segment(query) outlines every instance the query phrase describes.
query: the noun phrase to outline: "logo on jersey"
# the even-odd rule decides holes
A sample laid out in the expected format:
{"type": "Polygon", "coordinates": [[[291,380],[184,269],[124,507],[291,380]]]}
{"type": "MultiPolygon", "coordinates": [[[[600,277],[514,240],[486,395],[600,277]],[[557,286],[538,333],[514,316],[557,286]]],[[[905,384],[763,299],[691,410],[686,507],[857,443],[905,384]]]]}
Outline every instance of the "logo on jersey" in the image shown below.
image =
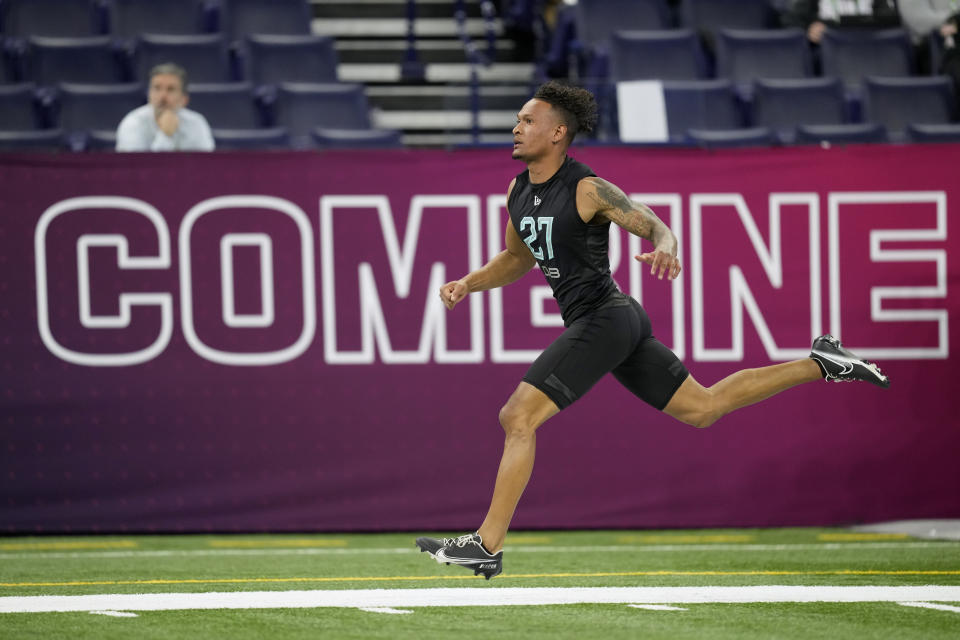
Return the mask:
{"type": "Polygon", "coordinates": [[[539,196],[535,195],[534,198],[534,206],[538,206],[541,202],[541,198],[540,200],[539,196]]]}

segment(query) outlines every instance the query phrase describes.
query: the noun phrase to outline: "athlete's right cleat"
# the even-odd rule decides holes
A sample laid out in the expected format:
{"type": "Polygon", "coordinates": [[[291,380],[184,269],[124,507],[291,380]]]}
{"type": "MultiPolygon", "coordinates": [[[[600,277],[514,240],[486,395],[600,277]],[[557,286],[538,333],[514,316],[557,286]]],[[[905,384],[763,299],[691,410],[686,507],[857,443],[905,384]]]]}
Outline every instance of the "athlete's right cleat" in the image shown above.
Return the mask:
{"type": "Polygon", "coordinates": [[[478,533],[464,535],[454,539],[417,538],[416,544],[422,551],[428,552],[438,563],[455,564],[474,571],[474,575],[482,575],[488,580],[502,572],[502,551],[492,555],[483,547],[481,538],[478,533]],[[436,543],[444,543],[440,548],[436,548],[436,543]]]}
{"type": "Polygon", "coordinates": [[[819,364],[825,380],[837,382],[850,381],[866,381],[883,388],[888,388],[890,384],[889,378],[883,374],[877,365],[861,358],[844,348],[838,339],[828,334],[816,338],[813,343],[811,353],[809,357],[819,364]]]}

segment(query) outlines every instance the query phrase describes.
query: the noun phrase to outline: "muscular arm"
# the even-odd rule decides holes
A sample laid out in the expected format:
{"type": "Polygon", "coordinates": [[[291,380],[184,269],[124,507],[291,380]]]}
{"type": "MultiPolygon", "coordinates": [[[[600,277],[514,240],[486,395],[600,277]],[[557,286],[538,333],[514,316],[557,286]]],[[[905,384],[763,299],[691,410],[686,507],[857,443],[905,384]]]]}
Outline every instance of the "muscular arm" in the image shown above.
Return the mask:
{"type": "MultiPolygon", "coordinates": [[[[520,238],[513,226],[512,222],[508,222],[505,234],[506,249],[498,254],[482,267],[470,273],[459,280],[448,283],[441,288],[440,295],[447,308],[451,309],[469,293],[505,286],[517,280],[528,272],[535,265],[535,260],[527,247],[520,238]]],[[[514,185],[512,181],[508,193],[508,199],[514,185]]]]}
{"type": "Polygon", "coordinates": [[[585,222],[591,222],[595,217],[612,222],[633,234],[651,241],[654,245],[654,252],[637,255],[636,259],[651,265],[651,273],[660,268],[660,279],[666,271],[671,280],[680,273],[680,264],[677,258],[678,246],[677,239],[667,225],[663,223],[649,207],[632,201],[616,185],[597,177],[588,177],[579,182],[577,192],[577,208],[585,222]]]}

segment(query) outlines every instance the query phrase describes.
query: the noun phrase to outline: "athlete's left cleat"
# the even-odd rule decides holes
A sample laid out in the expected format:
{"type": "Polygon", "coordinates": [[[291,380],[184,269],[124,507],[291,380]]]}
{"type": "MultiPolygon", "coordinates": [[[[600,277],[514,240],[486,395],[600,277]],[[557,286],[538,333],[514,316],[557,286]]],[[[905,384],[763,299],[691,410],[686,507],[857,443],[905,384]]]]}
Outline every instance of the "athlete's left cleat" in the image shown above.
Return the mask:
{"type": "Polygon", "coordinates": [[[441,539],[429,537],[418,537],[415,542],[420,551],[429,553],[432,558],[436,559],[436,553],[443,547],[454,542],[455,538],[441,538],[441,539]]]}
{"type": "Polygon", "coordinates": [[[838,339],[828,334],[816,338],[813,343],[810,358],[817,362],[823,372],[825,380],[837,382],[848,381],[866,381],[883,388],[888,388],[890,384],[889,378],[883,374],[877,365],[861,358],[843,347],[838,339]]]}
{"type": "Polygon", "coordinates": [[[502,551],[492,555],[483,547],[481,538],[479,534],[475,533],[461,536],[450,541],[431,555],[440,563],[455,564],[474,571],[474,575],[482,575],[488,580],[502,572],[502,551]]]}

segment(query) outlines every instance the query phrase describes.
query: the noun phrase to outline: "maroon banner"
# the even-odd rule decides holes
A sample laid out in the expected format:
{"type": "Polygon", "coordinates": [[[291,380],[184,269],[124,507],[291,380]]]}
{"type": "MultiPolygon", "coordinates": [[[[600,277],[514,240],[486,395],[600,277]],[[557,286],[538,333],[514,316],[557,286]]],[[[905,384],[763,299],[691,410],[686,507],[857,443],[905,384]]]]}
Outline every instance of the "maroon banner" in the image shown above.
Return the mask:
{"type": "MultiPolygon", "coordinates": [[[[502,249],[507,184],[523,168],[504,150],[244,154],[0,156],[0,337],[3,347],[0,405],[0,532],[198,531],[473,530],[484,517],[504,438],[496,415],[532,360],[562,329],[559,314],[542,275],[535,270],[510,287],[477,295],[448,313],[436,293],[441,284],[479,266],[502,249]]],[[[881,365],[893,384],[885,391],[867,384],[811,383],[725,417],[708,430],[689,428],[646,406],[609,377],[539,430],[536,469],[513,524],[517,528],[827,525],[903,518],[960,517],[960,476],[953,467],[960,447],[960,401],[955,389],[958,299],[958,240],[947,235],[951,210],[960,199],[955,146],[722,151],[582,148],[572,154],[657,212],[680,237],[684,274],[674,283],[656,280],[630,258],[644,245],[618,228],[611,231],[611,263],[618,285],[644,303],[658,337],[681,356],[697,380],[707,386],[738,369],[807,356],[812,336],[829,332],[881,365]]]]}

